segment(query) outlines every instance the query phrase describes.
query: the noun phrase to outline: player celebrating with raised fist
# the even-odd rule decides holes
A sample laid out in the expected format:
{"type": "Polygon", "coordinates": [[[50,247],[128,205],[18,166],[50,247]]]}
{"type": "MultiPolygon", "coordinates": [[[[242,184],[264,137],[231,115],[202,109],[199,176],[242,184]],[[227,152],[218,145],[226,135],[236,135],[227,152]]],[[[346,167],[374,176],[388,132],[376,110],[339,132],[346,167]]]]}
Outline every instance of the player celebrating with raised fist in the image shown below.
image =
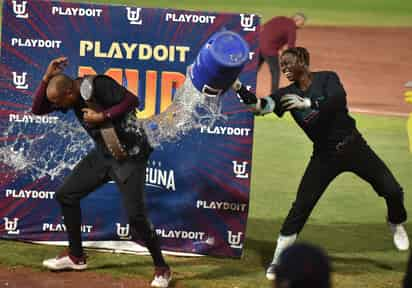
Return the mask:
{"type": "Polygon", "coordinates": [[[281,70],[292,84],[288,86],[277,90],[269,96],[259,99],[242,85],[238,80],[233,84],[233,88],[245,104],[254,110],[255,114],[262,115],[273,112],[280,117],[288,110],[294,119],[314,144],[313,153],[299,186],[296,198],[281,228],[272,262],[266,270],[266,277],[272,281],[276,275],[276,265],[282,251],[296,240],[298,234],[302,229],[317,202],[333,179],[343,172],[348,171],[352,172],[372,185],[377,194],[385,199],[387,207],[387,219],[396,248],[400,250],[407,250],[409,246],[408,236],[402,224],[407,218],[407,213],[404,206],[403,195],[403,190],[388,168],[369,146],[356,128],[355,120],[348,113],[345,91],[336,73],[329,71],[311,72],[309,68],[309,53],[305,48],[301,47],[286,49],[281,55],[280,64],[281,70]]]}
{"type": "Polygon", "coordinates": [[[89,76],[73,79],[61,73],[68,62],[67,57],[60,57],[51,61],[33,98],[32,112],[37,115],[41,115],[56,111],[65,112],[71,108],[80,123],[94,141],[95,146],[74,168],[56,193],[56,200],[59,202],[67,229],[69,248],[55,258],[44,260],[42,265],[51,270],[83,270],[87,268],[86,258],[82,247],[81,226],[81,211],[80,200],[107,182],[113,180],[121,192],[128,217],[132,239],[142,241],[150,252],[155,266],[155,275],[150,287],[167,288],[171,279],[171,271],[163,257],[157,235],[147,216],[144,198],[145,173],[147,161],[152,150],[143,135],[129,134],[123,128],[128,119],[134,116],[138,101],[137,97],[120,85],[113,79],[104,75],[89,76]]]}

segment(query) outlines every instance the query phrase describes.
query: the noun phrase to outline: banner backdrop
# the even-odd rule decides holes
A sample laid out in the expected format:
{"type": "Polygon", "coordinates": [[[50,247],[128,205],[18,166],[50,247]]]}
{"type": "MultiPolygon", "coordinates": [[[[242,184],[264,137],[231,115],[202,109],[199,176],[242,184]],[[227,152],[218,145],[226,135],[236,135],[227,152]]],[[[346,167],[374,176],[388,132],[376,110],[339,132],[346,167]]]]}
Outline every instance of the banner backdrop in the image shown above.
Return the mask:
{"type": "MultiPolygon", "coordinates": [[[[239,77],[254,91],[256,80],[259,17],[252,14],[232,14],[108,5],[82,4],[65,2],[8,0],[3,2],[2,39],[0,81],[0,146],[0,238],[15,239],[48,243],[64,243],[67,239],[59,207],[55,199],[55,192],[65,177],[79,160],[92,148],[93,144],[70,112],[36,116],[30,113],[32,96],[50,60],[63,55],[70,59],[65,73],[73,77],[89,74],[108,74],[141,98],[139,118],[147,118],[164,110],[171,103],[174,92],[184,81],[187,66],[193,62],[201,46],[214,32],[226,29],[239,33],[251,46],[250,60],[239,77]]],[[[249,204],[253,131],[253,115],[240,103],[233,92],[229,91],[223,97],[223,111],[228,120],[218,120],[215,126],[194,131],[177,143],[166,143],[151,155],[146,174],[146,190],[147,210],[161,240],[162,247],[165,251],[238,257],[242,254],[249,204]]],[[[119,250],[144,251],[142,247],[130,241],[129,228],[118,191],[114,183],[107,183],[82,201],[83,220],[82,231],[86,246],[101,247],[119,250]]]]}

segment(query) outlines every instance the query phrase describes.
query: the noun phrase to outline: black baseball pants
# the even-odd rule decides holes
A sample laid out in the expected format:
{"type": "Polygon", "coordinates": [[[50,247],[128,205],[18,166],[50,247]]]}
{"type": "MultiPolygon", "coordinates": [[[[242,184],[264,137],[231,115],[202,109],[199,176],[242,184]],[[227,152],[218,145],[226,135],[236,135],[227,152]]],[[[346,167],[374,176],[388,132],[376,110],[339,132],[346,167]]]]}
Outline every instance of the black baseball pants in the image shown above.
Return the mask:
{"type": "Polygon", "coordinates": [[[385,164],[367,144],[359,133],[352,142],[347,143],[337,151],[337,150],[326,153],[314,153],[311,158],[299,186],[296,198],[282,226],[280,233],[285,236],[299,233],[302,229],[317,202],[333,179],[343,172],[353,172],[361,178],[371,184],[377,194],[385,199],[387,207],[387,220],[394,224],[398,224],[404,222],[407,216],[403,201],[403,190],[385,164]]]}
{"type": "Polygon", "coordinates": [[[149,221],[145,211],[144,190],[147,159],[139,160],[129,159],[127,164],[133,166],[132,172],[124,179],[119,179],[114,170],[114,166],[115,160],[111,157],[106,157],[96,150],[92,150],[85,158],[80,161],[58,190],[56,194],[56,199],[60,203],[64,220],[68,235],[69,244],[69,248],[72,255],[79,257],[83,254],[81,239],[81,217],[80,200],[104,184],[111,180],[115,181],[122,195],[122,200],[128,216],[131,236],[134,241],[142,240],[149,251],[153,259],[155,266],[167,266],[163,258],[157,236],[152,225],[149,221]]]}

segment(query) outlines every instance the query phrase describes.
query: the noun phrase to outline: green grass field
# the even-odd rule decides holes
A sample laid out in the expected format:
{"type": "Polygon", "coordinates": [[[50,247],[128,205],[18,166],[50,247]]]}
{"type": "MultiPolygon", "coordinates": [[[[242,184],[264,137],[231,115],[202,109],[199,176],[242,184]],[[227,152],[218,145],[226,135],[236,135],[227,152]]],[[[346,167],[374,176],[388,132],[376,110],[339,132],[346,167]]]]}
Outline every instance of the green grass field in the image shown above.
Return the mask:
{"type": "MultiPolygon", "coordinates": [[[[251,203],[245,248],[243,259],[235,260],[209,257],[193,258],[167,257],[176,274],[176,281],[180,287],[270,287],[269,282],[264,279],[263,268],[270,260],[278,230],[294,198],[297,186],[311,152],[311,145],[293,121],[289,118],[279,120],[272,115],[256,119],[253,160],[251,203]]],[[[399,287],[404,273],[408,253],[395,252],[385,221],[385,211],[384,201],[376,196],[370,186],[351,174],[343,174],[328,188],[302,233],[300,239],[318,244],[325,248],[333,260],[333,264],[335,288],[384,287],[399,287]]],[[[412,156],[409,152],[404,118],[393,118],[373,116],[356,115],[360,130],[375,150],[386,162],[405,189],[407,208],[411,211],[411,196],[407,193],[412,190],[412,179],[409,174],[412,169],[412,156]]],[[[145,256],[115,255],[103,253],[91,252],[91,269],[99,273],[110,273],[116,276],[140,276],[146,279],[150,279],[152,271],[150,258],[145,256]]],[[[43,258],[55,255],[62,248],[29,245],[6,241],[0,241],[0,264],[15,266],[27,266],[42,270],[41,263],[43,258]]],[[[412,226],[408,225],[409,230],[412,234],[412,226]]]]}
{"type": "MultiPolygon", "coordinates": [[[[280,120],[271,116],[256,119],[250,210],[243,260],[234,260],[209,257],[193,258],[167,257],[175,272],[175,282],[180,287],[269,287],[269,283],[264,279],[263,268],[270,260],[279,228],[294,198],[299,181],[310,155],[311,145],[290,118],[280,120]]],[[[385,209],[383,200],[378,198],[367,184],[350,174],[344,174],[334,181],[321,200],[301,235],[300,239],[318,244],[325,248],[333,260],[334,288],[385,287],[399,287],[405,268],[408,253],[398,253],[393,247],[385,222],[385,209]]],[[[166,7],[199,10],[258,13],[266,20],[275,15],[287,15],[301,10],[309,16],[309,25],[382,26],[412,26],[412,1],[402,0],[350,0],[342,1],[308,0],[282,1],[260,0],[248,1],[242,0],[176,1],[156,0],[126,1],[95,0],[89,2],[138,5],[144,7],[166,7]]],[[[408,151],[405,118],[394,118],[362,115],[356,114],[360,129],[370,144],[389,166],[404,188],[407,208],[411,212],[412,170],[412,155],[408,151]]],[[[152,272],[150,257],[99,253],[91,251],[91,270],[100,273],[109,273],[119,277],[135,276],[150,279],[152,272]]],[[[42,258],[53,256],[61,249],[56,247],[38,246],[7,241],[0,241],[0,265],[26,266],[41,270],[42,258]]],[[[412,235],[412,225],[407,226],[412,235]]]]}

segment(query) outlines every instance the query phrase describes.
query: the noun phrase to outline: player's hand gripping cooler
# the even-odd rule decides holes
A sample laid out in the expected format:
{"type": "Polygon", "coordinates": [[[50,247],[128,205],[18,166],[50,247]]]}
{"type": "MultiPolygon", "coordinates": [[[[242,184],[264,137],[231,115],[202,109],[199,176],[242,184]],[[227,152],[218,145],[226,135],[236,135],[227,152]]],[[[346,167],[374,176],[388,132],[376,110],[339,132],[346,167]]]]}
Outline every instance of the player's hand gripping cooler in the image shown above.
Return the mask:
{"type": "Polygon", "coordinates": [[[176,92],[172,104],[163,112],[150,118],[136,121],[132,119],[128,122],[125,128],[129,132],[137,132],[143,129],[147,137],[148,142],[153,148],[160,147],[163,142],[175,142],[192,130],[201,127],[211,127],[217,119],[225,118],[221,111],[221,105],[222,95],[229,89],[240,73],[249,58],[249,47],[245,40],[239,35],[230,31],[224,31],[213,34],[200,50],[193,64],[188,67],[184,84],[176,92]]]}

